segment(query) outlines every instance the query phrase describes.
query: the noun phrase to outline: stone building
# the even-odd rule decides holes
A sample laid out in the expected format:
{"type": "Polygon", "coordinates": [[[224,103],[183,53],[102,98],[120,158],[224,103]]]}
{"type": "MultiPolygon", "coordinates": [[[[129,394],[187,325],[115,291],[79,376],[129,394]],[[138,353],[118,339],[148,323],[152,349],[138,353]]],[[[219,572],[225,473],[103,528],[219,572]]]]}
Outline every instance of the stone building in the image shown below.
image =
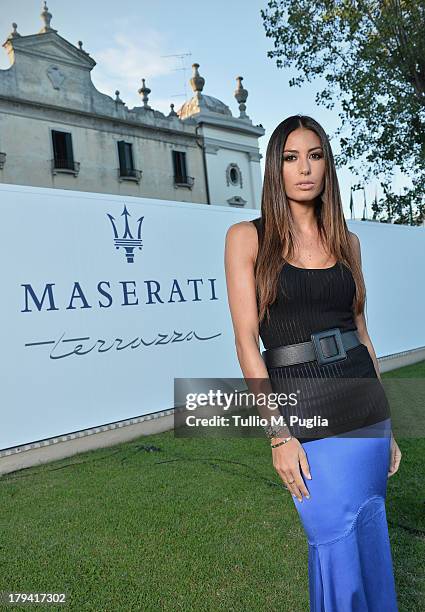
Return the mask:
{"type": "Polygon", "coordinates": [[[246,113],[247,92],[242,85],[242,77],[237,77],[234,95],[239,105],[239,116],[235,118],[227,105],[215,98],[203,93],[205,80],[199,73],[199,64],[193,64],[193,76],[190,81],[194,96],[176,112],[172,103],[168,116],[153,108],[149,102],[150,89],[143,78],[140,90],[141,106],[128,108],[116,90],[114,98],[97,91],[91,79],[91,71],[96,63],[80,42],[75,46],[63,38],[51,25],[52,16],[44,2],[41,30],[37,34],[20,35],[16,23],[3,45],[10,58],[10,68],[0,71],[0,182],[4,183],[68,189],[250,208],[260,208],[261,176],[258,140],[265,133],[262,125],[254,125],[246,113]]]}

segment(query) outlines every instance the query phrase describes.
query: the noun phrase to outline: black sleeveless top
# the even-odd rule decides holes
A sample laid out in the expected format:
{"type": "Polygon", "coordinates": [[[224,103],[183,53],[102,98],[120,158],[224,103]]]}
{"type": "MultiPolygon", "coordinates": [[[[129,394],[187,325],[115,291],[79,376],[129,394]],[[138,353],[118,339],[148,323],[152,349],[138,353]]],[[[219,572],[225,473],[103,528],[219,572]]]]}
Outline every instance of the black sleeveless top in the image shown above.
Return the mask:
{"type": "MultiPolygon", "coordinates": [[[[267,368],[273,391],[288,394],[297,389],[302,389],[295,412],[301,420],[319,416],[329,421],[329,425],[314,427],[307,431],[305,427],[289,427],[292,433],[301,441],[321,438],[373,424],[389,417],[389,408],[384,390],[377,376],[373,362],[366,345],[361,344],[346,351],[347,357],[343,360],[321,365],[315,361],[287,366],[267,368]]],[[[329,268],[303,269],[284,262],[279,276],[276,300],[269,306],[270,318],[264,317],[259,326],[259,333],[265,349],[312,340],[311,333],[337,327],[343,331],[356,329],[352,307],[355,294],[355,283],[351,271],[340,262],[329,268]]],[[[262,217],[252,220],[258,232],[259,250],[261,247],[262,217]]],[[[289,425],[290,410],[278,408],[289,425]]]]}
{"type": "MultiPolygon", "coordinates": [[[[343,331],[357,330],[353,317],[352,305],[355,295],[355,284],[351,271],[338,261],[337,264],[329,268],[309,269],[300,268],[288,263],[283,264],[278,283],[277,297],[274,303],[269,306],[270,318],[268,323],[265,316],[261,322],[259,332],[265,348],[273,348],[277,346],[309,341],[312,333],[338,327],[343,331]]],[[[261,227],[261,217],[252,221],[258,230],[260,246],[261,227]]]]}

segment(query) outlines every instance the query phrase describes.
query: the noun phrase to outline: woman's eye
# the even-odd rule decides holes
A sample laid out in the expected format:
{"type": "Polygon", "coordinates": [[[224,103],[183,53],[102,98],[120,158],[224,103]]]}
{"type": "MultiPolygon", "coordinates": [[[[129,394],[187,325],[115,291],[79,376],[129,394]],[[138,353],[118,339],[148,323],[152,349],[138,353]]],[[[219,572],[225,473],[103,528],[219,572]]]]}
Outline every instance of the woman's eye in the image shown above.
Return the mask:
{"type": "MultiPolygon", "coordinates": [[[[295,155],[287,155],[283,157],[284,161],[291,161],[297,158],[296,157],[295,155]]],[[[311,156],[312,158],[317,159],[321,159],[323,158],[323,154],[319,153],[312,153],[311,156]]]]}

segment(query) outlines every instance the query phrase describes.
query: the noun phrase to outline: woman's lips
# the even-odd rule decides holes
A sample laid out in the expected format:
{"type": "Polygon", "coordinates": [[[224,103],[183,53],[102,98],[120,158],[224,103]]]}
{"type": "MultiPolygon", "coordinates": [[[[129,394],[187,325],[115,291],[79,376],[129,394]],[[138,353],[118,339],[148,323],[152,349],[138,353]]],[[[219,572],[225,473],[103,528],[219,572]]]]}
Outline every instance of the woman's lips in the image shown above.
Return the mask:
{"type": "Polygon", "coordinates": [[[307,182],[303,183],[299,183],[296,185],[299,189],[304,190],[309,190],[313,188],[314,187],[314,183],[310,182],[307,182]]]}

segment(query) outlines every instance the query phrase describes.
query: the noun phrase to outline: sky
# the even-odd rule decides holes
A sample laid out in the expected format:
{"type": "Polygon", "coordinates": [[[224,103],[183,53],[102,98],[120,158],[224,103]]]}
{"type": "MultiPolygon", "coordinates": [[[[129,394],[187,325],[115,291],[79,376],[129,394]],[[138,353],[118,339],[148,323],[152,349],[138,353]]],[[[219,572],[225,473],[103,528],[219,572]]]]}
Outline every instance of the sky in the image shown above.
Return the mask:
{"type": "MultiPolygon", "coordinates": [[[[255,124],[262,124],[267,133],[259,139],[262,173],[268,140],[275,127],[288,116],[299,113],[310,115],[320,122],[330,137],[339,126],[338,105],[331,111],[315,104],[315,93],[323,88],[323,82],[318,80],[300,87],[289,87],[288,82],[296,73],[289,69],[277,69],[274,59],[267,58],[267,51],[273,49],[273,40],[266,37],[260,10],[267,8],[267,0],[215,0],[211,2],[188,0],[179,3],[163,0],[71,0],[50,0],[47,5],[52,15],[51,27],[56,29],[61,36],[76,45],[79,40],[83,41],[83,47],[97,63],[92,72],[92,80],[97,89],[113,97],[118,88],[121,98],[129,108],[142,105],[142,101],[137,91],[142,85],[141,79],[146,78],[146,84],[151,90],[149,105],[168,115],[170,104],[174,102],[176,111],[193,94],[189,82],[192,75],[192,63],[200,63],[199,73],[205,78],[204,93],[220,99],[238,116],[238,105],[234,97],[237,76],[243,76],[243,86],[248,90],[247,113],[255,124]]],[[[12,29],[12,22],[17,22],[20,35],[35,34],[42,26],[40,15],[43,3],[36,0],[0,0],[0,36],[4,41],[12,29]]],[[[358,179],[348,169],[340,168],[338,174],[345,216],[349,219],[350,184],[356,183],[358,179]]],[[[354,215],[359,219],[363,212],[363,193],[358,191],[354,193],[354,215]]],[[[369,217],[371,213],[370,204],[375,195],[376,183],[365,185],[369,217]]],[[[8,68],[10,63],[6,52],[3,48],[0,57],[0,69],[8,68]]],[[[330,139],[334,154],[339,152],[338,139],[330,139]]]]}

